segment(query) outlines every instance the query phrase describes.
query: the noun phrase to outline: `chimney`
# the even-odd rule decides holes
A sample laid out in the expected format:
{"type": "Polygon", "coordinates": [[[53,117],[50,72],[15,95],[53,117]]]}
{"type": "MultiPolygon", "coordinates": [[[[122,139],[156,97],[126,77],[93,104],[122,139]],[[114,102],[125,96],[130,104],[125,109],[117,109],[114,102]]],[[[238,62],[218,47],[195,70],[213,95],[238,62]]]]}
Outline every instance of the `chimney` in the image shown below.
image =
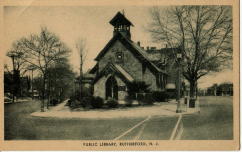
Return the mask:
{"type": "Polygon", "coordinates": [[[138,46],[140,46],[140,41],[137,42],[138,46]]]}

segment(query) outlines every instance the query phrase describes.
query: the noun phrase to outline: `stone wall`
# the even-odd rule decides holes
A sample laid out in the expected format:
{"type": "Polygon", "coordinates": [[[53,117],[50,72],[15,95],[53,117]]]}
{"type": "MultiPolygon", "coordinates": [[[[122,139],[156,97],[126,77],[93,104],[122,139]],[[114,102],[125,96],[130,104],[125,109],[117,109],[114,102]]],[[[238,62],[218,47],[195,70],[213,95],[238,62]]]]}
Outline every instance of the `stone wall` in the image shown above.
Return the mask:
{"type": "Polygon", "coordinates": [[[100,71],[106,66],[108,62],[112,62],[114,64],[118,64],[123,67],[124,70],[128,72],[131,76],[137,80],[142,80],[142,65],[136,57],[128,50],[123,46],[121,42],[117,40],[112,47],[108,48],[111,50],[108,50],[104,56],[100,59],[99,64],[99,71],[100,71]],[[123,63],[117,62],[116,57],[116,52],[122,52],[123,54],[123,63]]]}
{"type": "Polygon", "coordinates": [[[105,88],[105,84],[108,77],[104,76],[98,80],[94,85],[94,91],[93,95],[96,96],[102,97],[104,100],[106,95],[105,88]]]}
{"type": "MultiPolygon", "coordinates": [[[[98,64],[99,68],[99,72],[102,71],[105,66],[110,62],[114,64],[118,64],[126,71],[137,81],[144,81],[148,84],[150,85],[150,89],[152,90],[156,90],[160,89],[157,86],[156,81],[156,77],[147,67],[143,76],[142,71],[142,64],[133,54],[133,53],[126,49],[123,45],[118,39],[109,49],[103,57],[99,60],[98,64]],[[117,51],[118,52],[122,52],[123,56],[123,62],[118,62],[116,56],[117,51]]],[[[105,83],[107,79],[105,76],[102,78],[97,82],[96,83],[94,87],[94,95],[96,96],[105,97],[105,83]]],[[[119,99],[124,99],[128,92],[124,91],[119,91],[119,99]]],[[[122,80],[117,77],[115,77],[118,82],[119,80],[118,84],[121,85],[122,80]]]]}
{"type": "Polygon", "coordinates": [[[152,73],[151,72],[147,67],[146,69],[143,77],[143,81],[147,84],[151,86],[149,88],[152,90],[157,90],[158,89],[156,83],[156,78],[154,74],[152,73]]]}

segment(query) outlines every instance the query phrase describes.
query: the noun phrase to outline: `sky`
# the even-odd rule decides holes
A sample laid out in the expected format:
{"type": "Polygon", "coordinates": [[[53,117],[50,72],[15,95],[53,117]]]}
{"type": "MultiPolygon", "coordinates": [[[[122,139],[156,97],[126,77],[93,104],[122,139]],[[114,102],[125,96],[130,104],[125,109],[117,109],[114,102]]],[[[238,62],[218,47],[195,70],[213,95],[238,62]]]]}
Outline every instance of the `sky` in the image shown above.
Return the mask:
{"type": "MultiPolygon", "coordinates": [[[[99,6],[98,7],[92,6],[31,6],[27,7],[21,6],[9,6],[4,8],[4,22],[5,42],[4,48],[5,54],[10,49],[13,42],[32,33],[39,33],[41,27],[47,27],[52,32],[56,34],[72,51],[70,58],[70,63],[73,67],[74,71],[78,71],[79,65],[79,60],[75,45],[76,41],[81,38],[86,40],[86,44],[88,52],[84,66],[84,71],[85,71],[91,68],[95,65],[94,59],[112,37],[113,33],[113,27],[108,23],[118,11],[124,10],[126,17],[135,25],[131,29],[131,39],[135,42],[140,41],[142,46],[155,46],[159,48],[164,46],[153,43],[149,34],[147,31],[147,24],[150,19],[149,12],[150,6],[99,6]]],[[[232,70],[226,70],[219,73],[215,73],[202,78],[200,81],[199,87],[204,88],[210,86],[214,83],[231,82],[233,79],[232,70]]],[[[4,58],[4,62],[11,65],[10,58],[4,58]]]]}

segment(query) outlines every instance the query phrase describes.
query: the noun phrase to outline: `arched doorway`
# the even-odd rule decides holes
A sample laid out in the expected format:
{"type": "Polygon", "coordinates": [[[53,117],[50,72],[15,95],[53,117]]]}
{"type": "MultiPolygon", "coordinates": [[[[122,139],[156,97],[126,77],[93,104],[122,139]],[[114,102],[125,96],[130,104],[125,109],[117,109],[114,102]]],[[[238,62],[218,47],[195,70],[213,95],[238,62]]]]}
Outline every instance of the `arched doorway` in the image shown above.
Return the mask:
{"type": "Polygon", "coordinates": [[[118,87],[116,79],[115,80],[114,76],[111,76],[107,79],[106,84],[106,99],[110,98],[108,97],[118,100],[118,87]]]}

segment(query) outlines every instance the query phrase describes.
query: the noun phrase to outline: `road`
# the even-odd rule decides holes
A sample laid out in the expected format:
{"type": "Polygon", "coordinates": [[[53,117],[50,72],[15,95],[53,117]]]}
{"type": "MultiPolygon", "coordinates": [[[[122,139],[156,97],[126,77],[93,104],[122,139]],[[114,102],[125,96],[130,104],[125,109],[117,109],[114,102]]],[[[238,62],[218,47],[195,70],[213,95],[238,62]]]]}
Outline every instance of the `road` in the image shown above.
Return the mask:
{"type": "MultiPolygon", "coordinates": [[[[128,131],[128,133],[118,139],[123,140],[134,140],[132,139],[141,140],[169,140],[175,125],[179,117],[175,116],[165,117],[153,116],[143,123],[130,131],[129,130],[147,118],[126,118],[104,119],[84,119],[72,118],[68,119],[56,118],[46,118],[30,116],[30,113],[37,111],[40,107],[40,102],[34,101],[30,101],[28,102],[10,104],[5,104],[5,123],[4,127],[6,140],[16,140],[23,139],[28,140],[41,139],[59,139],[94,140],[107,140],[114,139],[127,132],[128,131]]],[[[182,118],[184,129],[181,138],[185,140],[208,139],[232,139],[232,97],[200,97],[201,114],[185,115],[182,118]]]]}

